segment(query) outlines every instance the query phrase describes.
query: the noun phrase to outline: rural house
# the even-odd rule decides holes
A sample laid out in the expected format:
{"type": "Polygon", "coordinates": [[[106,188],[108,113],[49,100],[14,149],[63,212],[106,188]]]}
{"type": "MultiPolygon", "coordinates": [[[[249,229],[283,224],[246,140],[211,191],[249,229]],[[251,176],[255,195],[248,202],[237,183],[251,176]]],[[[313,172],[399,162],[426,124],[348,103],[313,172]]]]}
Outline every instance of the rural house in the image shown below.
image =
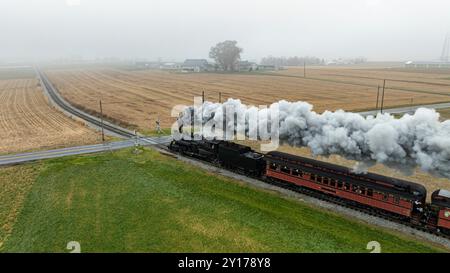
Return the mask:
{"type": "Polygon", "coordinates": [[[251,71],[256,70],[258,66],[257,65],[256,63],[247,61],[239,61],[237,65],[237,70],[240,71],[251,71]]]}

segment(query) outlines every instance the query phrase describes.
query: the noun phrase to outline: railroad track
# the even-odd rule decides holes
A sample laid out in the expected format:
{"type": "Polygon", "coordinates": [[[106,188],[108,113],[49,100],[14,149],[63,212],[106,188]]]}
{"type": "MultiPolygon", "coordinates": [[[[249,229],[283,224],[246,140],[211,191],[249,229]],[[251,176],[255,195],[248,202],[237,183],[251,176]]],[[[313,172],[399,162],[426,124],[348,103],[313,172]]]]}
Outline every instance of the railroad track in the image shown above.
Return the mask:
{"type": "Polygon", "coordinates": [[[44,73],[37,69],[36,68],[36,72],[41,81],[41,83],[54,103],[66,112],[83,120],[97,127],[113,133],[124,138],[133,138],[137,135],[128,130],[104,121],[103,122],[99,119],[88,114],[74,107],[67,102],[61,98],[58,92],[48,79],[44,73]]]}

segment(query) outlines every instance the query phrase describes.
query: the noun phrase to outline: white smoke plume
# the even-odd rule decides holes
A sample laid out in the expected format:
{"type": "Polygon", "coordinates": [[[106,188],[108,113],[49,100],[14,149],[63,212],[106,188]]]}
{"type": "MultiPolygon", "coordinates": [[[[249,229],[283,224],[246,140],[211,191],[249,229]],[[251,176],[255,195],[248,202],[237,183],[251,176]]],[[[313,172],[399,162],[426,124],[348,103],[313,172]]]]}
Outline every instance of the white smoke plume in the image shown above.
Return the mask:
{"type": "MultiPolygon", "coordinates": [[[[237,120],[226,120],[226,129],[233,132],[238,128],[244,128],[247,135],[262,128],[271,128],[271,119],[267,118],[271,111],[278,110],[280,142],[294,146],[308,146],[314,155],[327,155],[335,154],[360,162],[354,169],[358,172],[364,172],[363,168],[379,163],[398,169],[406,173],[411,173],[417,166],[429,173],[450,178],[450,120],[439,122],[439,113],[432,109],[419,108],[413,115],[406,114],[398,119],[387,113],[364,117],[356,113],[347,112],[340,110],[334,112],[326,111],[320,115],[312,110],[313,106],[305,102],[288,102],[283,100],[273,104],[266,109],[260,109],[256,107],[243,105],[240,100],[230,99],[222,104],[218,103],[206,102],[199,106],[190,107],[185,110],[179,121],[184,126],[190,126],[192,119],[203,124],[214,122],[222,127],[223,121],[223,108],[232,107],[236,112],[235,116],[244,116],[237,120]],[[249,116],[258,115],[258,128],[248,124],[249,116]]],[[[202,132],[204,137],[213,137],[210,132],[202,132]]]]}

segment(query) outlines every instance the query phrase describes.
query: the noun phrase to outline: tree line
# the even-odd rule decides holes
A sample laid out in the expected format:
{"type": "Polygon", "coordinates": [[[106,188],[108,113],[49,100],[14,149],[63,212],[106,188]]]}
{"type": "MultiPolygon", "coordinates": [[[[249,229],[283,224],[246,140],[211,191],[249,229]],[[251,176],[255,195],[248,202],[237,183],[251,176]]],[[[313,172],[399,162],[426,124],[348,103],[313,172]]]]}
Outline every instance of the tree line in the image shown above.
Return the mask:
{"type": "Polygon", "coordinates": [[[262,58],[261,63],[261,64],[265,65],[284,66],[300,66],[305,64],[308,65],[324,65],[326,60],[315,57],[308,57],[310,56],[302,57],[295,56],[291,57],[279,57],[270,56],[262,58]]]}
{"type": "MultiPolygon", "coordinates": [[[[280,57],[268,56],[261,59],[261,64],[265,65],[284,66],[301,66],[305,64],[308,65],[323,65],[328,64],[323,58],[311,57],[310,56],[302,57],[295,56],[291,57],[280,57]]],[[[359,58],[339,59],[333,60],[329,62],[331,64],[357,64],[366,62],[366,59],[363,57],[357,57],[359,58]]]]}

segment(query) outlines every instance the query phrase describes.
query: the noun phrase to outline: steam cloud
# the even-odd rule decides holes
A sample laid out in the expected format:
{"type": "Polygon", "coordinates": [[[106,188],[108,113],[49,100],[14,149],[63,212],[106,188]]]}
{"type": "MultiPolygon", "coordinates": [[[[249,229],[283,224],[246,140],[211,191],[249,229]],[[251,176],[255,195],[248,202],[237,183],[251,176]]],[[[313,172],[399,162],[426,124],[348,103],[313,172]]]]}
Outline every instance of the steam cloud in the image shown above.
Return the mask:
{"type": "MultiPolygon", "coordinates": [[[[320,115],[312,110],[313,106],[305,102],[288,102],[283,100],[273,104],[266,109],[260,109],[256,107],[243,105],[240,100],[230,99],[223,104],[209,102],[205,102],[201,105],[187,108],[178,122],[188,127],[193,119],[204,124],[213,121],[217,124],[223,124],[223,110],[231,106],[238,115],[243,115],[245,119],[226,121],[226,130],[233,130],[237,128],[245,128],[246,135],[257,128],[250,128],[247,123],[249,115],[258,115],[259,128],[270,128],[272,119],[268,118],[268,114],[273,114],[278,108],[279,122],[279,135],[280,143],[288,144],[294,146],[308,146],[314,155],[327,155],[336,154],[346,158],[359,161],[353,171],[358,172],[365,172],[369,166],[379,163],[398,169],[409,175],[417,165],[423,170],[435,175],[450,178],[450,120],[439,122],[439,113],[432,109],[419,108],[413,115],[406,114],[398,120],[388,113],[364,117],[356,113],[347,112],[340,110],[334,112],[326,111],[320,115]]],[[[204,137],[213,136],[203,132],[204,137]]]]}

